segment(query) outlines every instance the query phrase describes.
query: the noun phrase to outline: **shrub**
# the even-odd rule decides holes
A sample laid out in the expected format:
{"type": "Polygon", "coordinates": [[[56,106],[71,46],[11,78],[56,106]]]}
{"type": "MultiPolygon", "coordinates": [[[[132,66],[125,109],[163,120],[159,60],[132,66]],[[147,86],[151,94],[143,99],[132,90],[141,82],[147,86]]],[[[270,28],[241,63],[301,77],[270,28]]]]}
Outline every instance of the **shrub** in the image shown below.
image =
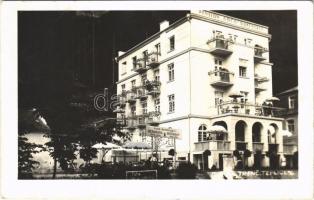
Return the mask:
{"type": "Polygon", "coordinates": [[[197,167],[193,164],[192,164],[189,162],[185,163],[180,163],[177,169],[176,168],[177,178],[182,179],[195,179],[197,170],[197,167]]]}

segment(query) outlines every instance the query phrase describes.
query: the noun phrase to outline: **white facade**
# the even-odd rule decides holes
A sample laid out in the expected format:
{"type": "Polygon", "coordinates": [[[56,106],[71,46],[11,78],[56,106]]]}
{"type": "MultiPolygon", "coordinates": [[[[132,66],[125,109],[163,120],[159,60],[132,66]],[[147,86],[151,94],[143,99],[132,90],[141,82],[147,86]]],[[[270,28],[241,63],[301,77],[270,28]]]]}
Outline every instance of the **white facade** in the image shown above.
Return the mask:
{"type": "MultiPolygon", "coordinates": [[[[176,141],[176,148],[179,156],[185,157],[201,167],[204,161],[199,155],[207,149],[211,150],[211,155],[206,163],[222,168],[224,155],[232,155],[234,150],[238,149],[240,153],[247,149],[254,153],[248,159],[248,166],[254,165],[254,154],[258,148],[265,155],[269,150],[270,143],[275,143],[276,153],[282,157],[283,152],[281,131],[282,127],[282,119],[275,116],[278,110],[273,107],[261,107],[266,99],[272,97],[272,64],[269,60],[269,42],[271,37],[268,33],[268,27],[209,11],[192,11],[187,16],[170,25],[166,22],[161,23],[161,31],[126,52],[119,52],[118,62],[119,72],[119,79],[117,83],[117,93],[120,98],[118,118],[126,119],[128,131],[133,134],[133,141],[150,141],[149,137],[145,137],[145,125],[154,125],[179,129],[182,133],[182,139],[176,141]],[[213,134],[207,131],[215,123],[224,127],[229,131],[224,138],[217,139],[213,134]],[[204,125],[207,138],[199,136],[199,128],[204,125]],[[145,64],[142,59],[144,51],[149,52],[145,64]],[[143,75],[152,84],[145,86],[148,82],[142,81],[143,75]],[[137,95],[145,87],[146,95],[137,95]],[[128,101],[134,92],[137,99],[128,101]],[[244,127],[244,139],[235,135],[241,135],[244,127]],[[135,87],[132,93],[132,83],[135,79],[135,87]],[[136,55],[136,64],[133,69],[133,61],[136,55]],[[131,111],[133,105],[135,109],[134,116],[131,111]],[[158,57],[154,54],[149,53],[158,51],[158,57]],[[156,99],[159,99],[160,105],[156,105],[156,99]],[[143,109],[144,104],[146,100],[147,109],[143,109]],[[151,58],[156,58],[151,66],[151,58]],[[239,93],[239,97],[229,97],[239,93]],[[253,136],[252,131],[261,136],[253,136]]],[[[266,166],[270,163],[268,156],[263,156],[262,165],[266,166]]]]}

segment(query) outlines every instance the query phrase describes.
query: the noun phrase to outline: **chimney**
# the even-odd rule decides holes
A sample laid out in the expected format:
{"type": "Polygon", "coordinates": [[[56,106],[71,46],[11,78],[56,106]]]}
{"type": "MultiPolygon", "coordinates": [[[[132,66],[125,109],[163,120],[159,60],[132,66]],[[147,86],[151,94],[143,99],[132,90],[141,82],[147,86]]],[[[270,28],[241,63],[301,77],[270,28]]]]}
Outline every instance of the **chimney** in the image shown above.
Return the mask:
{"type": "Polygon", "coordinates": [[[165,20],[166,21],[162,21],[160,24],[160,31],[162,31],[169,27],[169,21],[165,20]]]}

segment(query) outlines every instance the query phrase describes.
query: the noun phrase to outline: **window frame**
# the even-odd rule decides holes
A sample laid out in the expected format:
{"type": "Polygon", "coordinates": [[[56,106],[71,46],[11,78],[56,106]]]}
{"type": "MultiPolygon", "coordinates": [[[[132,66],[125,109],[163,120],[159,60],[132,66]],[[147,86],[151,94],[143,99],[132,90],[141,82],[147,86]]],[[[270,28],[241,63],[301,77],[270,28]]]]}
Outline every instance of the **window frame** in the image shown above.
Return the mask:
{"type": "Polygon", "coordinates": [[[171,35],[173,36],[169,37],[169,52],[171,52],[175,50],[175,35],[171,35]]]}
{"type": "Polygon", "coordinates": [[[168,67],[168,82],[170,82],[174,81],[175,77],[174,76],[174,63],[171,63],[167,65],[168,67]]]}
{"type": "Polygon", "coordinates": [[[247,67],[245,66],[241,66],[243,65],[239,66],[239,77],[243,78],[247,78],[247,67]]]}
{"type": "Polygon", "coordinates": [[[168,113],[174,113],[175,111],[175,95],[173,94],[169,95],[168,96],[168,113]]]}

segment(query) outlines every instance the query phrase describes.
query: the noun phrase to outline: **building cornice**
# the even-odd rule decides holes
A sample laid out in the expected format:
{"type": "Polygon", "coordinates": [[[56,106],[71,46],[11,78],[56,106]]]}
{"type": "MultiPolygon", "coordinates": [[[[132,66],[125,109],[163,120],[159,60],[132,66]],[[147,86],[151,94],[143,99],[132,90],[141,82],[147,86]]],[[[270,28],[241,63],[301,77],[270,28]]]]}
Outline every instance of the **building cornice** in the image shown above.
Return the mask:
{"type": "MultiPolygon", "coordinates": [[[[228,23],[223,23],[225,22],[215,20],[205,17],[192,13],[190,15],[191,19],[192,18],[212,23],[219,25],[223,25],[223,26],[238,30],[250,33],[261,36],[271,39],[271,34],[267,34],[251,30],[239,27],[228,23]]],[[[246,20],[243,20],[238,19],[236,20],[244,21],[246,20]]],[[[256,23],[248,22],[254,24],[256,23]]],[[[260,25],[258,26],[263,26],[261,25],[260,25]]]]}

